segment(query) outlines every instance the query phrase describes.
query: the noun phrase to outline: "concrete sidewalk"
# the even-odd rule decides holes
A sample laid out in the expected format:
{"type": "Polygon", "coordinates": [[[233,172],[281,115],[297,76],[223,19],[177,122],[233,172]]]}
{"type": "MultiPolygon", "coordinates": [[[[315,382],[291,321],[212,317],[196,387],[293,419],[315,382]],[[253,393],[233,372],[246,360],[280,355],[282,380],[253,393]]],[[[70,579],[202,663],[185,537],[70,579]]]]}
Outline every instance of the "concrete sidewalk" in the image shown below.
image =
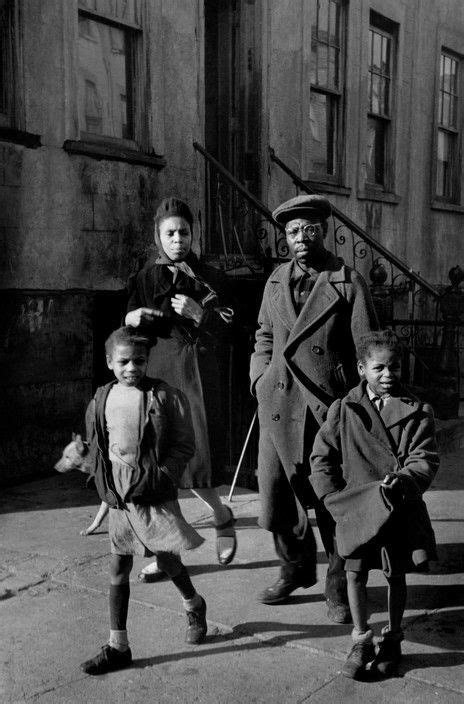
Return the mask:
{"type": "MultiPolygon", "coordinates": [[[[92,679],[80,672],[79,663],[96,653],[108,636],[107,604],[109,549],[106,525],[95,536],[81,537],[78,531],[89,524],[99,503],[94,494],[85,489],[82,474],[58,475],[3,492],[0,505],[0,612],[2,636],[0,646],[0,702],[6,704],[29,701],[41,703],[172,702],[294,704],[304,702],[331,704],[341,702],[436,702],[454,704],[464,700],[464,449],[446,455],[435,484],[426,497],[439,544],[440,563],[430,575],[410,575],[401,677],[381,682],[358,683],[340,676],[339,671],[350,643],[351,626],[337,626],[327,620],[322,592],[326,561],[319,545],[319,583],[310,589],[296,591],[285,605],[265,606],[255,599],[260,590],[275,580],[279,570],[270,535],[257,527],[259,504],[257,494],[239,489],[231,505],[238,520],[239,549],[233,564],[225,569],[216,564],[214,532],[202,503],[187,493],[180,499],[184,513],[207,539],[203,546],[185,557],[196,587],[208,603],[209,636],[204,644],[193,648],[184,644],[185,618],[177,591],[169,581],[143,586],[135,578],[145,560],[137,559],[132,577],[128,628],[134,660],[132,668],[92,679]]],[[[373,572],[369,584],[373,626],[377,634],[386,619],[385,607],[386,591],[383,575],[373,572]]]]}

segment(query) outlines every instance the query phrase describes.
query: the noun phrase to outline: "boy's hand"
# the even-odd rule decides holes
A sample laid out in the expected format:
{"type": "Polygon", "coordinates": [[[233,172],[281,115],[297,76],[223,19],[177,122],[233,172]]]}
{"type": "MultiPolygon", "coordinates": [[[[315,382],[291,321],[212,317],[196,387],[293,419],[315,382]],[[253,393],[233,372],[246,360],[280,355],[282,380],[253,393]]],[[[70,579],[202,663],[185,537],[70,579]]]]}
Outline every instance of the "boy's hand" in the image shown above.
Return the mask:
{"type": "Polygon", "coordinates": [[[160,310],[142,307],[128,313],[125,318],[125,325],[137,328],[141,325],[153,323],[156,320],[164,317],[164,313],[160,310]]]}
{"type": "Polygon", "coordinates": [[[201,321],[203,314],[203,309],[195,300],[188,296],[181,294],[177,294],[171,298],[171,304],[174,310],[179,315],[194,320],[198,325],[201,321]]]}
{"type": "Polygon", "coordinates": [[[382,484],[389,493],[392,504],[396,504],[401,502],[404,497],[403,495],[402,484],[399,477],[394,474],[388,474],[383,478],[382,484]]]}

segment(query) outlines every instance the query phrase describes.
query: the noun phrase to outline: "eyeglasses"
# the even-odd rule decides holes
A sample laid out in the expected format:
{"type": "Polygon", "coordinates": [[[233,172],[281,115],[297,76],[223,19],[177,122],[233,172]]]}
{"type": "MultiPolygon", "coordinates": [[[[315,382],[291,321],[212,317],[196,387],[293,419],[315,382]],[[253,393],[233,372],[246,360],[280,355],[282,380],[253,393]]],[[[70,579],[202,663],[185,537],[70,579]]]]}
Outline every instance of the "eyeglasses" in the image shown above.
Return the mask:
{"type": "Polygon", "coordinates": [[[315,224],[308,224],[301,226],[297,226],[290,228],[286,229],[286,234],[291,237],[296,237],[300,231],[306,236],[313,236],[319,231],[321,227],[321,223],[317,223],[315,224]]]}

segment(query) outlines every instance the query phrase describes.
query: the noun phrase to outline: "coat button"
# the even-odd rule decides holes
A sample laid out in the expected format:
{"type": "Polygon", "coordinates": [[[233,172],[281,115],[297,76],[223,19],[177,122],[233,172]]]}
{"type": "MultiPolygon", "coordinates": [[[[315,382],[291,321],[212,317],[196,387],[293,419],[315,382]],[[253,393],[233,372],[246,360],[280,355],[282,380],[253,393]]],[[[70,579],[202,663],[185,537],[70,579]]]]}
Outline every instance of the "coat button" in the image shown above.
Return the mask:
{"type": "Polygon", "coordinates": [[[279,421],[280,419],[280,414],[277,413],[272,415],[272,420],[275,421],[279,421]]]}
{"type": "Polygon", "coordinates": [[[285,388],[285,383],[281,381],[280,381],[276,383],[276,388],[282,390],[285,388]]]}
{"type": "Polygon", "coordinates": [[[320,346],[314,345],[312,348],[312,350],[315,354],[320,355],[321,355],[325,352],[324,351],[320,346]]]}

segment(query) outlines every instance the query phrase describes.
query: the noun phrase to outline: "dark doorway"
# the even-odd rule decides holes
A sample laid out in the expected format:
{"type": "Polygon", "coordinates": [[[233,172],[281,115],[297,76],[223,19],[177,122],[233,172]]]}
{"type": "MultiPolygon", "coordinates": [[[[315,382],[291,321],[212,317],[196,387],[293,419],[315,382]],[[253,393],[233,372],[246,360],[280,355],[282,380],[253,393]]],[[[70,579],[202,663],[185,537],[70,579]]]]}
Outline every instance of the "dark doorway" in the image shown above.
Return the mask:
{"type": "MultiPolygon", "coordinates": [[[[252,0],[205,0],[205,147],[237,180],[256,196],[260,198],[261,84],[261,4],[252,0]]],[[[210,238],[207,246],[210,253],[218,252],[221,238],[210,238]]],[[[233,197],[228,197],[224,203],[223,220],[230,220],[227,210],[234,208],[233,197]]],[[[248,251],[255,243],[246,241],[242,243],[248,251]]],[[[217,228],[209,227],[210,233],[217,228]]]]}

